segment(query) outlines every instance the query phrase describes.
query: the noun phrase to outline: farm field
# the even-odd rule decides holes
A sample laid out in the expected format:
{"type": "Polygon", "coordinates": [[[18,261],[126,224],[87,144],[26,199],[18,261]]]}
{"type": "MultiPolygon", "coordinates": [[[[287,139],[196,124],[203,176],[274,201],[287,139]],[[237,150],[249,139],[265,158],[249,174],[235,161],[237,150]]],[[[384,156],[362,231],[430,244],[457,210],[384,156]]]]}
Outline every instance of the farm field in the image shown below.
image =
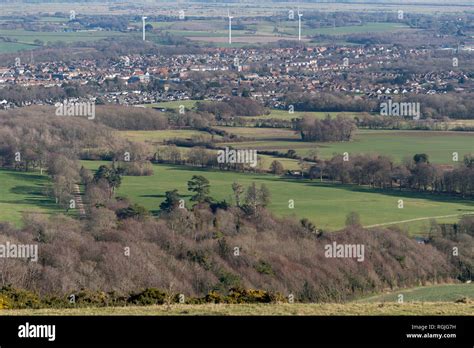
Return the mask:
{"type": "MultiPolygon", "coordinates": [[[[177,189],[189,205],[190,194],[187,190],[187,183],[193,175],[203,175],[210,181],[212,198],[220,200],[232,201],[231,184],[236,181],[247,187],[253,182],[266,185],[271,193],[270,210],[280,216],[294,216],[298,218],[306,217],[315,222],[318,228],[325,230],[336,230],[343,227],[346,215],[353,211],[358,212],[364,226],[422,218],[425,219],[404,225],[407,231],[413,234],[422,234],[426,231],[425,226],[429,226],[430,219],[439,216],[451,216],[447,218],[455,222],[460,214],[474,213],[474,204],[470,201],[408,192],[384,191],[351,185],[335,185],[323,182],[282,178],[276,176],[259,174],[249,174],[204,170],[192,167],[164,165],[154,165],[154,175],[145,177],[124,177],[122,184],[117,193],[120,196],[128,197],[134,202],[142,205],[157,215],[159,205],[164,199],[165,191],[177,189]],[[295,199],[295,209],[288,209],[288,199],[295,199]],[[398,199],[404,199],[405,209],[397,209],[398,199]]],[[[106,162],[92,161],[81,161],[85,167],[94,170],[106,162]]]]}
{"type": "MultiPolygon", "coordinates": [[[[190,139],[193,137],[200,136],[205,137],[210,139],[211,135],[207,132],[195,130],[185,130],[181,129],[179,130],[163,130],[141,131],[118,131],[118,135],[119,134],[129,140],[134,141],[138,141],[145,142],[153,144],[162,143],[167,140],[178,138],[181,139],[190,139]]],[[[215,139],[221,138],[219,135],[214,135],[215,139]]]]}
{"type": "Polygon", "coordinates": [[[151,108],[155,107],[160,108],[164,108],[172,110],[179,110],[181,104],[182,105],[187,109],[191,109],[194,108],[197,101],[195,100],[178,100],[176,101],[163,102],[159,103],[145,104],[143,106],[151,108]]]}
{"type": "Polygon", "coordinates": [[[38,47],[35,45],[22,43],[10,42],[0,42],[0,54],[5,53],[12,53],[17,52],[23,50],[28,50],[33,49],[38,47]]]}
{"type": "MultiPolygon", "coordinates": [[[[125,33],[109,31],[56,32],[58,31],[45,32],[31,31],[19,29],[15,30],[0,30],[0,36],[11,39],[16,42],[3,42],[0,46],[0,53],[9,53],[39,47],[33,42],[38,39],[44,43],[63,42],[68,43],[81,41],[86,42],[112,37],[137,35],[133,32],[125,33]]],[[[156,30],[187,38],[193,40],[221,45],[228,45],[227,19],[223,17],[222,20],[216,19],[206,21],[200,20],[194,20],[167,22],[149,22],[156,30]]],[[[275,23],[262,18],[258,24],[247,24],[247,29],[243,30],[234,29],[232,33],[233,41],[236,46],[250,44],[273,42],[283,39],[297,39],[297,21],[283,21],[275,23]],[[276,27],[278,31],[274,32],[276,27]]],[[[304,40],[308,40],[308,36],[319,34],[332,35],[340,35],[358,32],[381,32],[403,30],[407,28],[398,23],[368,23],[363,25],[331,28],[310,28],[306,27],[303,20],[303,32],[304,40]]],[[[38,19],[39,23],[58,23],[65,22],[69,19],[61,17],[45,16],[38,19]]],[[[151,32],[147,35],[151,41],[156,36],[156,32],[151,32]]],[[[129,24],[140,27],[141,23],[135,22],[129,24]]],[[[245,19],[241,23],[246,24],[245,19]]]]}
{"type": "MultiPolygon", "coordinates": [[[[241,17],[241,23],[247,28],[242,30],[234,29],[232,32],[233,42],[249,43],[264,42],[271,42],[284,39],[286,40],[291,39],[297,40],[298,36],[298,20],[284,20],[276,22],[270,21],[263,18],[257,23],[253,22],[248,22],[241,17]]],[[[194,40],[211,42],[226,43],[228,35],[227,26],[227,18],[223,17],[222,20],[211,20],[206,22],[195,20],[171,22],[166,22],[170,25],[160,25],[158,28],[171,34],[185,37],[194,40]]],[[[341,27],[319,28],[309,28],[303,19],[302,24],[302,34],[303,38],[320,34],[337,36],[348,34],[370,32],[392,32],[409,29],[409,27],[400,23],[368,23],[361,25],[354,25],[341,27]]],[[[240,19],[236,16],[236,20],[240,19]]]]}
{"type": "MultiPolygon", "coordinates": [[[[299,8],[303,11],[316,10],[324,12],[341,11],[355,11],[360,10],[361,2],[368,11],[385,10],[396,12],[398,7],[390,3],[390,0],[386,0],[375,3],[368,3],[361,1],[356,1],[349,3],[301,3],[299,8]]],[[[296,10],[296,7],[287,3],[246,3],[242,5],[234,4],[228,4],[234,14],[238,14],[241,17],[252,16],[287,15],[288,9],[292,8],[296,10]]],[[[443,0],[419,0],[415,3],[408,1],[401,1],[407,8],[411,12],[422,13],[449,12],[461,12],[466,10],[466,5],[473,6],[469,0],[459,0],[455,3],[447,3],[443,0]]],[[[71,7],[68,3],[40,3],[23,3],[20,9],[16,3],[8,3],[4,4],[2,9],[5,14],[13,14],[24,13],[28,14],[47,13],[52,15],[56,12],[68,13],[71,7]]],[[[75,3],[74,8],[77,13],[86,14],[110,14],[112,10],[114,14],[128,14],[132,11],[136,11],[134,7],[130,8],[124,7],[111,7],[109,4],[96,1],[85,3],[75,3]]],[[[189,10],[185,12],[187,17],[193,16],[199,16],[204,17],[224,15],[224,11],[213,4],[202,3],[188,4],[189,10]]],[[[166,2],[160,2],[160,6],[140,1],[136,3],[157,14],[166,15],[170,15],[170,13],[177,13],[182,7],[180,3],[164,1],[166,2]]]]}
{"type": "Polygon", "coordinates": [[[21,225],[22,214],[30,212],[49,213],[58,212],[58,208],[53,199],[47,196],[45,192],[49,184],[49,180],[47,176],[31,172],[22,172],[10,170],[6,170],[0,169],[0,221],[7,221],[12,223],[17,226],[21,225]]]}
{"type": "MultiPolygon", "coordinates": [[[[460,161],[463,156],[474,151],[474,133],[470,132],[413,131],[398,131],[358,130],[352,142],[323,143],[298,141],[293,135],[283,139],[272,140],[269,136],[256,141],[240,142],[228,144],[238,148],[247,148],[261,150],[275,150],[283,152],[293,148],[299,155],[307,156],[310,150],[316,150],[321,158],[329,158],[336,154],[347,152],[351,154],[374,153],[390,156],[396,161],[400,162],[406,157],[412,158],[415,153],[427,153],[432,163],[453,165],[453,152],[458,152],[460,161]]],[[[261,135],[270,133],[272,129],[267,132],[259,128],[261,135]]],[[[232,127],[226,127],[226,131],[233,132],[232,127]]]]}
{"type": "Polygon", "coordinates": [[[122,33],[109,31],[94,31],[72,32],[50,32],[30,31],[20,29],[16,30],[0,30],[0,36],[16,40],[16,42],[2,42],[0,45],[0,53],[10,53],[25,49],[33,49],[38,47],[34,40],[39,40],[46,44],[46,43],[62,42],[68,43],[81,41],[86,42],[94,41],[111,37],[117,37],[125,34],[122,33]]]}
{"type": "Polygon", "coordinates": [[[225,131],[231,134],[234,134],[241,137],[254,138],[260,141],[270,140],[273,141],[277,141],[280,139],[284,141],[296,141],[301,138],[298,132],[290,129],[274,128],[268,128],[246,127],[218,127],[220,126],[214,128],[225,131]]]}
{"type": "Polygon", "coordinates": [[[319,119],[324,119],[328,114],[332,117],[336,117],[336,116],[340,115],[353,118],[357,116],[358,112],[309,112],[293,111],[295,112],[290,114],[288,110],[283,110],[271,109],[270,114],[266,115],[257,116],[245,117],[245,119],[254,119],[258,120],[267,119],[273,119],[286,120],[290,121],[296,118],[302,118],[305,116],[313,117],[319,119]]]}
{"type": "MultiPolygon", "coordinates": [[[[222,137],[218,135],[211,135],[206,132],[194,130],[168,130],[164,131],[158,130],[156,131],[117,131],[121,136],[131,141],[145,142],[146,143],[157,147],[153,149],[161,149],[165,148],[164,141],[171,139],[190,139],[197,136],[209,139],[213,138],[218,140],[222,137]]],[[[287,158],[282,158],[266,155],[258,155],[260,168],[269,169],[271,163],[275,160],[279,161],[283,166],[285,170],[295,170],[300,169],[299,162],[298,160],[287,158]]],[[[183,155],[192,149],[188,147],[176,147],[181,153],[183,155]]],[[[152,156],[153,152],[148,155],[152,156]]],[[[212,152],[213,150],[207,150],[212,152]]]]}
{"type": "Polygon", "coordinates": [[[58,316],[67,315],[71,316],[78,315],[125,315],[130,316],[139,315],[143,316],[182,315],[190,316],[195,315],[211,315],[248,316],[271,315],[301,316],[310,315],[333,316],[362,315],[378,316],[385,315],[432,315],[436,316],[440,315],[457,316],[472,315],[472,304],[448,302],[414,302],[401,304],[395,303],[352,303],[341,304],[330,303],[316,304],[299,303],[289,304],[213,304],[193,305],[183,304],[144,306],[110,307],[100,308],[50,309],[0,310],[0,316],[58,316]]]}
{"type": "MultiPolygon", "coordinates": [[[[401,289],[388,294],[382,294],[358,300],[357,302],[367,303],[368,302],[372,303],[389,302],[396,303],[400,294],[403,294],[403,302],[440,302],[455,301],[463,298],[467,298],[474,301],[474,284],[468,284],[449,284],[429,286],[420,287],[409,289],[401,289]]],[[[473,314],[474,312],[474,306],[473,308],[473,314]]]]}
{"type": "Polygon", "coordinates": [[[453,120],[446,122],[448,129],[452,129],[458,127],[470,127],[474,128],[474,120],[470,119],[472,120],[453,120]]]}

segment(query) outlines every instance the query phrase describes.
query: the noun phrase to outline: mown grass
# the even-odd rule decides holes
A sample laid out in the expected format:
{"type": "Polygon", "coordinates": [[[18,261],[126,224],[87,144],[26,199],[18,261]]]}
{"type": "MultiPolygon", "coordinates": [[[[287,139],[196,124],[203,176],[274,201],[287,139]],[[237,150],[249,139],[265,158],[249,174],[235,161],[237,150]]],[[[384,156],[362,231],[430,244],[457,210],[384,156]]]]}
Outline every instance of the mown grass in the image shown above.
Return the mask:
{"type": "MultiPolygon", "coordinates": [[[[116,193],[120,196],[129,197],[132,201],[143,205],[153,213],[158,213],[160,204],[164,199],[165,192],[175,189],[189,202],[190,194],[187,190],[187,183],[193,175],[202,175],[210,181],[212,198],[220,200],[232,201],[232,191],[231,186],[234,180],[248,187],[254,181],[257,185],[265,184],[272,194],[270,210],[281,216],[294,216],[298,218],[306,217],[315,222],[318,228],[326,230],[335,230],[343,227],[347,214],[352,211],[359,212],[363,225],[371,225],[425,217],[426,220],[405,224],[409,232],[422,234],[426,232],[430,217],[474,213],[474,205],[472,201],[456,199],[448,196],[438,196],[411,192],[385,191],[352,185],[340,185],[315,181],[283,178],[271,175],[234,173],[190,167],[165,165],[154,165],[154,175],[145,177],[124,177],[122,185],[116,193]],[[404,209],[397,209],[398,199],[404,199],[404,209]],[[289,199],[294,199],[295,209],[289,209],[289,199]]],[[[103,162],[83,161],[83,165],[90,169],[96,169],[103,162]]],[[[452,217],[450,221],[456,221],[457,217],[452,217]]]]}
{"type": "Polygon", "coordinates": [[[364,315],[373,316],[389,315],[412,316],[420,315],[449,316],[458,316],[473,315],[474,305],[470,304],[447,302],[414,302],[401,304],[395,303],[357,303],[335,304],[330,303],[320,304],[301,304],[297,303],[291,304],[208,304],[198,305],[176,304],[168,306],[162,305],[139,307],[135,306],[123,307],[60,309],[18,310],[0,310],[0,315],[41,316],[48,315],[52,316],[99,315],[154,316],[180,315],[195,316],[199,315],[216,316],[257,316],[264,315],[307,316],[311,315],[332,316],[364,315]]]}
{"type": "Polygon", "coordinates": [[[12,223],[17,226],[21,226],[22,214],[30,212],[49,213],[58,212],[58,207],[53,199],[47,196],[46,191],[49,185],[49,180],[47,175],[40,175],[39,173],[25,172],[21,172],[10,170],[0,169],[0,221],[7,221],[12,223]]]}

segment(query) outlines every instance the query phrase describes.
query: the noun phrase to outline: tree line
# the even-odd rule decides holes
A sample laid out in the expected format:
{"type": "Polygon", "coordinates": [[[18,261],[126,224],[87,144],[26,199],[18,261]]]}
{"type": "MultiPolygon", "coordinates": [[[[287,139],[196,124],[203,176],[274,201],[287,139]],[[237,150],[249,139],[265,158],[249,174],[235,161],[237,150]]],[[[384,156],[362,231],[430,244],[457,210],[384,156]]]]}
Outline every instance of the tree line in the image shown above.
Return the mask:
{"type": "Polygon", "coordinates": [[[327,160],[316,160],[316,164],[310,164],[304,174],[311,179],[319,178],[321,181],[326,178],[332,181],[347,184],[368,185],[375,188],[401,190],[405,189],[428,192],[439,194],[447,194],[460,195],[465,198],[474,196],[474,155],[466,155],[455,167],[451,168],[430,163],[428,155],[424,154],[417,154],[411,159],[399,164],[394,163],[389,157],[380,155],[355,155],[343,154],[334,156],[327,160]]]}

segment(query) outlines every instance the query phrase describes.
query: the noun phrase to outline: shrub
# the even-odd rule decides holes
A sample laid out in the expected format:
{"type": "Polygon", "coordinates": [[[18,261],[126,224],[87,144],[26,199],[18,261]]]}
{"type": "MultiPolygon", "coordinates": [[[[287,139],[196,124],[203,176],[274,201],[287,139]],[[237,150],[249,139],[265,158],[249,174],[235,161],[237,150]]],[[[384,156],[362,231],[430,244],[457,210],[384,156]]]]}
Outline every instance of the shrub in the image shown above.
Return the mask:
{"type": "Polygon", "coordinates": [[[165,303],[166,295],[165,293],[157,289],[153,288],[149,288],[137,293],[131,294],[127,301],[129,303],[137,305],[160,305],[165,303]]]}
{"type": "Polygon", "coordinates": [[[133,204],[129,206],[130,207],[120,209],[116,211],[116,214],[119,219],[122,220],[130,218],[142,218],[148,215],[149,215],[149,213],[146,208],[140,205],[136,204],[133,204]]]}
{"type": "Polygon", "coordinates": [[[5,286],[0,289],[0,298],[3,298],[4,305],[10,308],[15,309],[40,308],[41,304],[40,298],[35,293],[25,290],[15,289],[10,286],[5,286]]]}
{"type": "Polygon", "coordinates": [[[4,295],[0,295],[0,310],[6,309],[10,309],[11,308],[11,304],[9,298],[8,298],[4,295]]]}
{"type": "Polygon", "coordinates": [[[120,169],[122,169],[124,175],[133,176],[149,176],[153,175],[153,168],[150,162],[144,161],[142,162],[132,162],[120,164],[120,169]]]}
{"type": "Polygon", "coordinates": [[[270,264],[262,260],[259,261],[259,262],[254,265],[255,270],[261,274],[274,275],[274,272],[270,264]]]}
{"type": "Polygon", "coordinates": [[[208,303],[224,303],[225,301],[225,300],[222,295],[215,291],[210,291],[205,297],[205,302],[208,303]]]}
{"type": "Polygon", "coordinates": [[[109,298],[108,294],[102,291],[94,291],[82,289],[76,294],[74,294],[75,298],[75,304],[78,306],[99,306],[97,307],[107,306],[109,303],[109,298]]]}

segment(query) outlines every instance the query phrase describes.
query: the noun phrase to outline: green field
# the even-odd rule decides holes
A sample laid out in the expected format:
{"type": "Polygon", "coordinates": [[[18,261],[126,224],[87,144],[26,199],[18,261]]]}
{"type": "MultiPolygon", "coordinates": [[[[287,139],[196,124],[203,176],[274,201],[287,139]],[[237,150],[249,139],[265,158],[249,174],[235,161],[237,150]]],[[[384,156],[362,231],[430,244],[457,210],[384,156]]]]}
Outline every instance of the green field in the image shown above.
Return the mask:
{"type": "MultiPolygon", "coordinates": [[[[44,43],[64,42],[69,43],[82,41],[87,42],[113,37],[139,35],[135,32],[124,33],[112,31],[79,31],[75,32],[55,31],[30,31],[22,29],[14,30],[0,30],[0,36],[10,39],[14,42],[1,42],[0,47],[0,53],[9,53],[29,49],[33,49],[38,46],[34,44],[34,40],[40,40],[44,43]]],[[[217,46],[228,46],[227,39],[228,33],[226,17],[221,19],[202,20],[190,19],[185,21],[157,22],[147,22],[153,26],[154,30],[148,33],[148,39],[153,41],[157,35],[165,32],[177,36],[181,36],[204,43],[213,44],[217,46]]],[[[297,20],[274,22],[261,18],[257,23],[243,19],[240,21],[245,25],[245,29],[241,30],[233,29],[232,34],[234,40],[233,44],[235,47],[253,44],[272,42],[283,39],[297,39],[297,20]]],[[[321,34],[338,36],[345,34],[367,32],[393,32],[409,28],[399,23],[367,23],[362,25],[330,28],[308,28],[303,20],[302,25],[302,32],[305,40],[314,35],[321,34]]],[[[32,21],[42,24],[56,25],[67,22],[68,18],[49,16],[44,16],[32,21]]],[[[129,22],[138,29],[142,27],[140,22],[129,22]]],[[[60,26],[58,30],[64,30],[60,26]]]]}
{"type": "Polygon", "coordinates": [[[2,42],[4,41],[0,42],[0,54],[5,53],[12,53],[24,50],[28,50],[37,48],[37,46],[35,45],[22,43],[8,42],[2,42]]]}
{"type": "Polygon", "coordinates": [[[45,192],[49,183],[47,175],[38,175],[40,173],[22,172],[0,169],[0,221],[8,221],[13,223],[18,226],[21,224],[22,213],[33,212],[48,213],[57,212],[58,208],[53,199],[47,196],[45,192]]]}
{"type": "MultiPolygon", "coordinates": [[[[165,165],[154,165],[154,175],[147,177],[125,177],[122,185],[118,191],[118,196],[125,196],[149,209],[152,213],[157,214],[159,204],[163,201],[165,192],[177,188],[187,201],[190,197],[186,183],[193,175],[200,174],[208,178],[211,183],[211,195],[217,199],[232,200],[231,184],[236,181],[248,187],[252,182],[267,184],[273,198],[269,208],[278,215],[283,216],[307,217],[316,223],[318,227],[324,230],[335,230],[343,227],[346,215],[352,211],[358,212],[365,227],[379,224],[400,225],[410,233],[424,234],[432,218],[436,218],[443,222],[452,222],[457,220],[460,215],[474,213],[474,205],[472,201],[454,199],[444,196],[433,197],[432,195],[393,191],[384,191],[350,185],[342,185],[316,181],[281,178],[276,176],[259,174],[249,174],[204,170],[188,167],[165,165]],[[397,209],[398,199],[404,199],[405,209],[397,209]],[[288,208],[289,199],[295,200],[295,209],[288,208]]],[[[38,174],[1,170],[0,175],[1,186],[0,191],[0,221],[9,221],[20,226],[22,213],[27,212],[39,212],[48,213],[60,211],[56,204],[45,194],[48,184],[47,176],[38,174]]],[[[87,168],[95,169],[103,162],[91,161],[82,162],[87,168]]],[[[282,161],[286,169],[297,169],[297,163],[282,161]]],[[[263,155],[265,164],[269,165],[274,158],[263,155]]]]}
{"type": "MultiPolygon", "coordinates": [[[[231,201],[232,194],[231,185],[235,180],[247,187],[253,182],[267,185],[272,195],[270,209],[278,215],[283,216],[307,217],[316,223],[318,228],[326,230],[335,230],[343,227],[346,215],[353,210],[360,214],[362,223],[367,226],[421,218],[424,220],[404,224],[409,232],[422,234],[427,231],[422,227],[428,226],[431,218],[439,216],[448,216],[445,220],[455,221],[459,214],[474,213],[474,205],[472,201],[454,199],[444,196],[433,196],[429,194],[421,194],[392,191],[384,191],[351,185],[335,185],[313,181],[282,178],[276,176],[259,174],[250,174],[205,170],[189,167],[165,165],[154,165],[154,175],[146,177],[125,177],[117,195],[129,197],[133,201],[144,206],[154,214],[158,213],[159,204],[163,201],[165,192],[176,188],[185,199],[189,201],[190,195],[187,189],[187,183],[193,175],[203,175],[211,182],[211,194],[215,199],[231,201]],[[404,199],[405,209],[397,209],[398,199],[404,199]],[[292,198],[295,202],[295,209],[289,209],[287,203],[292,198]]],[[[83,165],[90,169],[95,169],[103,162],[91,161],[83,161],[83,165]]]]}
{"type": "MultiPolygon", "coordinates": [[[[462,298],[466,298],[474,300],[474,283],[468,284],[450,284],[431,286],[419,287],[411,289],[403,289],[387,294],[378,295],[358,300],[358,302],[397,302],[399,294],[403,294],[403,302],[436,302],[440,301],[444,302],[449,301],[455,301],[462,298]]],[[[474,315],[474,309],[472,313],[474,315]]]]}
{"type": "Polygon", "coordinates": [[[310,29],[304,34],[309,35],[314,35],[318,34],[331,35],[340,35],[362,33],[372,33],[393,32],[411,29],[403,23],[366,23],[366,24],[354,26],[350,26],[330,28],[310,29]]]}
{"type": "MultiPolygon", "coordinates": [[[[167,146],[164,142],[171,139],[191,139],[197,136],[210,140],[212,139],[217,140],[221,139],[222,137],[218,135],[211,135],[206,132],[194,130],[154,130],[152,131],[118,131],[118,134],[126,139],[131,141],[142,142],[155,146],[152,150],[161,149],[167,146]]],[[[258,155],[260,166],[260,168],[267,170],[270,168],[271,163],[275,160],[279,161],[283,166],[285,170],[295,170],[300,169],[298,160],[287,158],[282,158],[266,155],[258,155]]],[[[183,156],[192,149],[188,147],[177,147],[183,156]]],[[[153,156],[154,152],[152,152],[147,155],[153,156]]]]}
{"type": "Polygon", "coordinates": [[[113,37],[123,36],[123,33],[111,31],[94,31],[72,32],[51,32],[29,31],[21,29],[15,30],[0,30],[0,37],[6,37],[16,42],[4,42],[0,43],[0,53],[10,53],[26,49],[33,49],[39,47],[39,46],[35,44],[35,40],[41,40],[44,44],[58,42],[70,43],[75,42],[88,42],[113,37]]]}
{"type": "MultiPolygon", "coordinates": [[[[257,23],[243,19],[240,21],[246,28],[242,30],[233,29],[232,34],[233,38],[247,38],[249,43],[272,41],[276,39],[294,39],[298,37],[298,20],[284,20],[276,22],[261,18],[257,23]]],[[[228,34],[227,23],[227,18],[220,20],[193,20],[169,22],[162,24],[154,22],[150,23],[156,28],[170,33],[174,35],[183,36],[189,38],[195,38],[201,41],[217,42],[213,38],[227,38],[228,34]]],[[[303,19],[302,24],[302,33],[303,37],[308,37],[320,34],[338,36],[348,34],[370,32],[370,33],[393,32],[410,29],[403,23],[367,23],[360,25],[355,25],[340,27],[310,28],[303,19]]],[[[140,25],[138,22],[133,24],[140,25]]]]}
{"type": "MultiPolygon", "coordinates": [[[[183,130],[164,130],[142,131],[118,131],[119,135],[129,140],[134,141],[139,141],[154,144],[158,143],[162,143],[167,140],[174,139],[190,139],[193,137],[200,136],[204,137],[211,138],[211,134],[203,131],[193,130],[183,130]]],[[[217,139],[222,137],[214,135],[216,136],[213,137],[217,139]]]]}
{"type": "MultiPolygon", "coordinates": [[[[268,128],[246,127],[215,127],[216,129],[223,130],[229,133],[242,137],[253,138],[259,141],[263,141],[264,142],[268,140],[273,141],[283,140],[284,141],[297,141],[301,138],[298,132],[290,129],[274,128],[268,128]]],[[[248,142],[244,142],[245,144],[248,142]]]]}
{"type": "MultiPolygon", "coordinates": [[[[334,155],[346,152],[350,154],[375,153],[390,156],[398,163],[407,157],[412,158],[415,153],[424,153],[428,154],[431,162],[439,164],[457,164],[452,160],[453,152],[458,152],[460,161],[463,156],[474,151],[474,133],[468,132],[414,131],[398,131],[358,130],[353,140],[349,142],[321,143],[315,142],[304,142],[296,140],[294,136],[290,136],[286,139],[279,138],[274,140],[269,137],[264,137],[267,131],[260,129],[262,140],[234,143],[228,144],[238,148],[245,148],[261,150],[275,150],[283,152],[293,148],[300,156],[307,156],[310,150],[316,150],[320,157],[328,159],[334,155]]],[[[227,127],[226,131],[233,132],[232,127],[227,127]]]]}
{"type": "Polygon", "coordinates": [[[271,109],[270,114],[266,115],[247,117],[244,119],[254,119],[258,120],[265,119],[272,119],[287,120],[289,121],[296,118],[302,118],[305,116],[321,119],[325,118],[328,114],[332,117],[336,117],[336,116],[340,115],[353,118],[357,116],[358,112],[307,112],[295,111],[291,113],[287,110],[283,110],[271,109]]]}
{"type": "Polygon", "coordinates": [[[148,104],[144,104],[145,107],[149,107],[151,108],[155,107],[160,108],[164,108],[172,110],[178,111],[181,105],[183,105],[186,109],[190,109],[194,108],[197,101],[198,100],[176,100],[178,101],[173,101],[157,103],[148,104]]]}
{"type": "MultiPolygon", "coordinates": [[[[286,120],[290,121],[296,118],[302,118],[303,116],[307,116],[316,118],[321,119],[325,118],[328,114],[332,117],[336,117],[337,115],[341,115],[354,118],[353,117],[357,116],[358,112],[307,112],[295,111],[291,113],[287,110],[272,109],[268,109],[269,113],[267,114],[256,116],[243,116],[244,119],[249,120],[277,119],[282,120],[286,120]]],[[[182,104],[186,109],[191,109],[195,108],[197,102],[207,102],[200,100],[175,100],[177,101],[162,102],[158,103],[144,104],[143,106],[151,108],[155,107],[178,111],[182,104]]]]}

